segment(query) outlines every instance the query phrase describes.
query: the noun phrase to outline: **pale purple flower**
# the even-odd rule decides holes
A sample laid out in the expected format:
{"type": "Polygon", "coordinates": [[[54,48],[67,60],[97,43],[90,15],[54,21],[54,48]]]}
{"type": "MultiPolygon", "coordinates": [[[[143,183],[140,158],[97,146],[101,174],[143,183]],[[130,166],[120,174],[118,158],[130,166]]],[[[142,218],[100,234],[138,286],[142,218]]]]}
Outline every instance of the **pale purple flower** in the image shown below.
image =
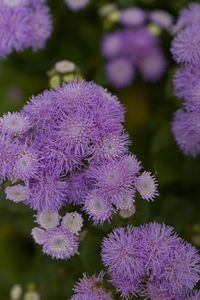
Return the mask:
{"type": "Polygon", "coordinates": [[[158,195],[157,187],[158,185],[156,180],[154,176],[149,172],[144,171],[141,175],[136,178],[135,182],[135,186],[136,190],[140,193],[141,197],[145,200],[150,201],[154,199],[154,197],[158,195]]]}
{"type": "Polygon", "coordinates": [[[37,223],[43,228],[47,230],[54,228],[58,226],[60,222],[60,217],[58,213],[59,212],[44,211],[42,211],[37,214],[36,219],[37,223]]]}
{"type": "Polygon", "coordinates": [[[173,56],[177,63],[189,63],[198,64],[200,60],[200,50],[199,46],[200,42],[200,36],[199,25],[193,25],[188,27],[187,27],[179,33],[177,35],[174,39],[172,43],[171,51],[173,56]]]}
{"type": "Polygon", "coordinates": [[[141,8],[137,7],[130,7],[121,11],[120,16],[120,23],[125,26],[130,27],[140,26],[144,24],[146,20],[147,15],[145,11],[141,8]]]}
{"type": "Polygon", "coordinates": [[[40,245],[43,245],[46,240],[46,232],[45,230],[38,227],[34,227],[32,230],[31,234],[35,242],[40,245]]]}
{"type": "Polygon", "coordinates": [[[108,272],[111,277],[111,281],[116,288],[123,296],[127,297],[133,294],[143,297],[151,297],[151,299],[167,300],[178,299],[185,293],[193,288],[200,279],[200,257],[196,249],[191,245],[187,243],[175,234],[173,228],[165,225],[161,225],[157,223],[150,223],[137,227],[130,226],[125,228],[117,228],[104,239],[102,246],[102,259],[104,264],[107,268],[108,272]]]}
{"type": "Polygon", "coordinates": [[[4,0],[0,5],[0,56],[4,57],[10,54],[14,51],[21,51],[31,46],[35,51],[43,47],[50,35],[52,30],[52,24],[50,13],[45,1],[36,1],[33,6],[32,2],[15,0],[15,1],[4,0]]]}
{"type": "Polygon", "coordinates": [[[5,189],[6,199],[8,199],[16,203],[22,202],[26,200],[28,198],[29,192],[28,188],[25,186],[20,184],[16,184],[16,185],[6,187],[5,189]]]}
{"type": "Polygon", "coordinates": [[[73,300],[79,300],[77,299],[83,300],[87,300],[85,299],[92,300],[113,300],[111,293],[106,290],[104,286],[103,279],[104,274],[102,271],[98,276],[94,275],[93,275],[89,277],[85,274],[83,274],[83,276],[75,286],[74,289],[75,295],[70,299],[73,300]]]}
{"type": "Polygon", "coordinates": [[[162,52],[158,49],[152,49],[152,50],[138,62],[138,67],[142,77],[145,81],[157,81],[161,79],[164,75],[166,73],[167,65],[167,61],[165,57],[162,52]]]}
{"type": "Polygon", "coordinates": [[[42,250],[46,254],[56,259],[68,259],[78,253],[78,240],[77,236],[61,227],[53,229],[46,231],[45,235],[45,239],[42,250]]]}
{"type": "Polygon", "coordinates": [[[179,32],[183,29],[187,27],[195,24],[198,25],[200,24],[200,5],[199,3],[191,2],[193,3],[189,3],[188,7],[181,10],[179,14],[177,22],[174,27],[173,31],[175,34],[179,32]]]}
{"type": "Polygon", "coordinates": [[[119,56],[121,56],[124,52],[123,34],[123,31],[115,31],[117,32],[108,33],[104,36],[102,40],[101,47],[102,55],[106,58],[113,58],[119,56]]]}
{"type": "Polygon", "coordinates": [[[200,290],[195,290],[191,292],[187,295],[187,296],[182,298],[181,300],[199,300],[200,298],[200,290]]]}
{"type": "Polygon", "coordinates": [[[83,218],[81,214],[77,212],[69,212],[71,213],[66,213],[62,219],[62,221],[61,226],[67,230],[73,233],[74,234],[79,234],[83,226],[83,218]]]}
{"type": "Polygon", "coordinates": [[[72,10],[77,11],[83,9],[89,4],[90,0],[64,0],[67,6],[72,10]]]}
{"type": "Polygon", "coordinates": [[[107,221],[111,221],[110,220],[112,216],[113,210],[110,200],[105,197],[102,197],[102,196],[99,190],[93,190],[92,192],[88,193],[89,194],[85,197],[84,204],[84,209],[88,215],[90,220],[92,220],[94,224],[98,224],[98,223],[102,224],[107,221]]]}
{"type": "Polygon", "coordinates": [[[175,114],[172,124],[172,130],[175,137],[177,143],[180,147],[183,152],[187,155],[195,156],[199,154],[200,152],[200,128],[199,113],[197,112],[184,111],[183,109],[179,109],[175,114]]]}
{"type": "Polygon", "coordinates": [[[12,136],[17,135],[19,135],[29,130],[30,129],[30,125],[28,120],[27,117],[26,117],[21,114],[17,112],[13,113],[8,112],[8,113],[3,115],[0,119],[0,128],[1,132],[12,136]]]}
{"type": "Polygon", "coordinates": [[[134,78],[135,74],[134,66],[131,61],[131,60],[121,57],[123,58],[117,58],[108,62],[105,68],[106,68],[106,73],[109,80],[116,88],[120,88],[125,87],[130,85],[134,78]]]}

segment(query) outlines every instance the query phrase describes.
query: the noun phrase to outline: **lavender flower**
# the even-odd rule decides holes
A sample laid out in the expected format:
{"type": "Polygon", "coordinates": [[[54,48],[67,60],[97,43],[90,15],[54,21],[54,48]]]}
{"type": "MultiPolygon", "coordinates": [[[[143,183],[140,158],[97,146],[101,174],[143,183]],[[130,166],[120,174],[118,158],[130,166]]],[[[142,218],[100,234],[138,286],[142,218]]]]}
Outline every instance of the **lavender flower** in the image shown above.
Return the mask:
{"type": "Polygon", "coordinates": [[[150,52],[138,63],[138,67],[140,71],[141,75],[145,81],[157,81],[161,79],[165,73],[167,68],[167,63],[166,59],[163,54],[159,49],[153,49],[152,51],[148,51],[150,52]]]}
{"type": "Polygon", "coordinates": [[[65,0],[66,5],[72,10],[76,11],[80,10],[84,8],[89,4],[90,0],[65,0]]]}
{"type": "MultiPolygon", "coordinates": [[[[10,179],[13,183],[19,179],[27,195],[11,196],[11,201],[22,201],[37,212],[37,221],[39,225],[47,230],[56,228],[60,222],[57,211],[67,204],[80,205],[82,210],[86,212],[91,220],[96,224],[111,220],[112,214],[124,210],[131,210],[133,206],[136,178],[141,175],[141,164],[134,155],[129,155],[128,147],[130,143],[129,137],[124,131],[123,125],[124,119],[124,110],[117,98],[96,84],[83,81],[74,81],[50,91],[45,91],[40,95],[31,98],[20,113],[4,115],[0,120],[1,137],[0,142],[0,153],[1,163],[0,174],[2,179],[10,179]],[[15,130],[12,124],[13,117],[18,125],[15,130]],[[8,131],[7,123],[11,123],[8,131]]],[[[67,213],[61,225],[66,230],[76,234],[81,230],[82,219],[80,215],[67,213]]],[[[7,199],[9,191],[19,188],[15,185],[6,189],[7,199]]],[[[148,197],[152,199],[155,193],[148,197]]]]}
{"type": "Polygon", "coordinates": [[[171,51],[173,55],[173,56],[177,63],[190,63],[197,64],[200,60],[200,53],[199,46],[200,40],[199,25],[193,25],[189,27],[187,27],[178,34],[174,39],[172,43],[171,51]]]}
{"type": "Polygon", "coordinates": [[[66,230],[65,231],[62,227],[58,227],[60,228],[57,228],[46,231],[45,237],[45,241],[42,248],[44,253],[56,259],[68,259],[78,253],[78,241],[77,236],[66,230]]]}
{"type": "Polygon", "coordinates": [[[111,293],[106,291],[103,284],[103,277],[104,275],[102,271],[98,276],[93,275],[90,277],[86,277],[88,276],[84,273],[82,279],[75,285],[74,289],[75,295],[70,299],[73,300],[77,300],[79,299],[84,300],[88,299],[89,300],[95,299],[96,300],[113,300],[111,293]]]}
{"type": "Polygon", "coordinates": [[[60,218],[58,213],[57,212],[43,211],[39,213],[38,212],[36,219],[38,224],[45,229],[51,229],[57,227],[59,224],[60,218]]]}
{"type": "Polygon", "coordinates": [[[130,7],[121,11],[120,19],[120,23],[125,26],[129,27],[140,26],[144,24],[146,20],[147,14],[146,16],[146,12],[142,9],[138,7],[130,7]]]}
{"type": "Polygon", "coordinates": [[[126,58],[117,58],[117,59],[110,61],[106,66],[106,73],[109,80],[115,87],[120,88],[124,87],[129,86],[132,81],[134,77],[134,68],[131,62],[131,61],[126,58]]]}
{"type": "Polygon", "coordinates": [[[4,57],[10,54],[14,51],[21,51],[26,48],[31,47],[35,50],[42,48],[49,37],[51,33],[52,29],[52,23],[48,8],[45,2],[40,0],[36,1],[33,6],[31,1],[16,0],[14,1],[4,0],[0,5],[0,56],[4,57]]]}
{"type": "Polygon", "coordinates": [[[175,114],[174,119],[172,123],[172,129],[177,143],[185,154],[188,155],[195,156],[200,153],[200,138],[199,117],[199,113],[197,112],[188,112],[181,109],[179,109],[175,114]]]}
{"type": "Polygon", "coordinates": [[[108,237],[104,239],[102,247],[102,259],[104,264],[107,268],[113,284],[122,295],[127,297],[133,293],[142,297],[151,297],[151,299],[178,299],[187,291],[191,290],[200,279],[200,257],[196,249],[189,244],[185,242],[175,234],[173,228],[165,225],[161,225],[157,223],[150,223],[139,227],[119,228],[110,233],[108,237]]]}
{"type": "Polygon", "coordinates": [[[189,3],[188,7],[183,9],[180,11],[176,25],[175,25],[173,30],[175,34],[179,33],[181,30],[189,26],[194,25],[199,25],[200,23],[200,5],[199,3],[191,2],[193,3],[189,3]]]}
{"type": "Polygon", "coordinates": [[[143,199],[149,201],[153,199],[157,194],[158,196],[157,187],[157,183],[154,176],[149,172],[143,172],[141,175],[136,178],[135,185],[136,189],[140,194],[143,199]]]}
{"type": "Polygon", "coordinates": [[[190,292],[188,296],[184,297],[183,300],[199,300],[200,298],[200,291],[199,290],[195,290],[191,292],[190,292]]]}
{"type": "Polygon", "coordinates": [[[20,184],[16,184],[18,185],[10,186],[6,187],[5,190],[6,198],[16,203],[22,202],[26,200],[28,197],[28,192],[29,192],[27,187],[20,184]]]}

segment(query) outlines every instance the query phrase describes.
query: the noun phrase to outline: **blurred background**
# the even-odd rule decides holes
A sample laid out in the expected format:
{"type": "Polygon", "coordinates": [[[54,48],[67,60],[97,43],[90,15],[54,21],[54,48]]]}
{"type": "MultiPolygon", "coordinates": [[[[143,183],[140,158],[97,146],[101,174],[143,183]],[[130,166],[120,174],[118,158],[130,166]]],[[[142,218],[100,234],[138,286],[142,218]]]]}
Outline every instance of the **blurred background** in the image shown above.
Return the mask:
{"type": "MultiPolygon", "coordinates": [[[[169,68],[167,73],[161,81],[154,83],[147,83],[142,81],[138,75],[131,87],[119,90],[113,89],[107,81],[104,71],[105,62],[101,55],[100,48],[100,42],[105,31],[98,13],[100,6],[109,1],[97,0],[91,0],[91,4],[81,12],[72,12],[64,5],[63,0],[48,0],[54,20],[54,31],[44,50],[35,53],[28,51],[13,54],[6,59],[0,61],[0,110],[1,116],[4,112],[19,110],[31,95],[35,95],[48,87],[48,78],[47,73],[57,61],[67,59],[75,62],[79,67],[85,79],[95,81],[117,94],[127,110],[125,126],[133,141],[132,150],[142,162],[145,169],[150,170],[155,173],[158,180],[160,196],[152,203],[136,201],[136,214],[127,220],[115,218],[112,223],[103,227],[93,227],[90,223],[86,224],[88,232],[80,247],[80,256],[76,256],[68,261],[55,261],[42,254],[40,246],[36,245],[32,239],[30,233],[34,223],[33,211],[23,205],[13,203],[5,200],[4,192],[1,190],[0,203],[0,300],[8,300],[10,291],[14,284],[19,283],[25,288],[30,284],[34,283],[41,296],[42,300],[68,299],[72,293],[72,286],[84,271],[90,274],[99,272],[102,267],[99,254],[101,238],[114,227],[128,223],[137,224],[152,221],[164,222],[174,226],[177,232],[187,240],[200,247],[200,159],[187,157],[183,155],[176,144],[172,135],[170,125],[174,112],[179,106],[179,101],[174,97],[171,80],[176,64],[171,60],[169,50],[172,37],[164,33],[161,38],[164,51],[169,61],[169,68]]],[[[137,0],[119,0],[113,2],[122,7],[136,5],[148,9],[163,9],[176,16],[179,10],[189,3],[188,1],[178,0],[137,0]]]]}

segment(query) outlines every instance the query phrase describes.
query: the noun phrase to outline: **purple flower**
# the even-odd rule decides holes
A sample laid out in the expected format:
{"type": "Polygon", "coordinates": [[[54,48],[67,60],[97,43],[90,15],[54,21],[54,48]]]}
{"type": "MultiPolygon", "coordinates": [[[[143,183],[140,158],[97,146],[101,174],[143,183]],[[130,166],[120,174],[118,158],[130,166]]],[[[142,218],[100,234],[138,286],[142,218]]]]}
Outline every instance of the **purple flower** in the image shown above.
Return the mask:
{"type": "Polygon", "coordinates": [[[138,62],[138,67],[141,74],[141,75],[145,81],[157,81],[161,79],[165,73],[167,68],[167,61],[165,57],[162,52],[158,49],[152,49],[151,51],[138,62]]]}
{"type": "Polygon", "coordinates": [[[143,199],[149,201],[153,199],[154,199],[154,197],[158,195],[157,187],[158,185],[156,180],[154,176],[149,172],[144,171],[141,175],[136,178],[135,183],[135,187],[136,189],[140,194],[143,199]]]}
{"type": "Polygon", "coordinates": [[[5,190],[6,198],[16,203],[22,202],[26,200],[28,198],[29,192],[28,188],[25,186],[20,184],[16,184],[18,185],[9,186],[5,188],[5,190]]]}
{"type": "Polygon", "coordinates": [[[77,236],[66,230],[65,231],[62,227],[58,227],[60,228],[57,228],[46,231],[45,236],[45,240],[43,244],[43,248],[42,249],[44,253],[56,259],[68,259],[78,253],[78,240],[77,236]]]}
{"type": "Polygon", "coordinates": [[[199,290],[195,290],[191,292],[185,297],[181,299],[183,300],[199,300],[200,298],[200,291],[199,290]]]}
{"type": "Polygon", "coordinates": [[[144,24],[146,20],[147,14],[146,16],[146,12],[142,9],[138,7],[130,7],[121,11],[120,19],[120,23],[125,26],[129,27],[140,26],[144,24]]]}
{"type": "Polygon", "coordinates": [[[113,284],[122,295],[127,297],[133,293],[139,296],[151,297],[151,299],[177,299],[185,292],[191,290],[200,279],[200,257],[196,249],[184,241],[174,233],[173,228],[165,225],[161,225],[157,223],[150,223],[137,227],[128,226],[130,227],[114,229],[104,240],[102,247],[102,259],[104,264],[107,268],[113,284]]]}
{"type": "Polygon", "coordinates": [[[183,29],[187,27],[195,24],[198,25],[200,24],[200,5],[199,3],[191,2],[193,3],[189,3],[188,7],[183,9],[180,11],[178,19],[176,25],[174,26],[174,30],[173,30],[175,34],[179,32],[183,29]]]}
{"type": "MultiPolygon", "coordinates": [[[[45,91],[41,94],[32,98],[24,107],[22,112],[3,116],[0,120],[0,130],[1,135],[0,152],[1,163],[0,174],[3,180],[7,178],[12,181],[17,179],[21,179],[21,184],[27,191],[26,196],[19,195],[10,197],[14,201],[21,201],[37,211],[37,221],[44,229],[50,229],[58,226],[59,220],[57,212],[67,204],[80,205],[80,209],[87,212],[88,216],[95,224],[110,221],[113,213],[117,213],[122,210],[132,211],[135,193],[135,180],[141,173],[141,165],[134,155],[129,155],[128,147],[130,143],[129,137],[124,131],[124,109],[117,98],[101,87],[91,82],[79,81],[73,81],[69,83],[50,91],[45,91]]],[[[6,193],[12,190],[7,188],[6,193]]]]}
{"type": "Polygon", "coordinates": [[[113,300],[111,293],[107,291],[106,290],[103,283],[103,277],[104,275],[102,271],[98,276],[93,275],[89,277],[85,274],[84,273],[82,279],[75,285],[74,289],[75,295],[70,299],[73,300],[77,300],[79,299],[84,300],[88,299],[89,300],[113,300]]]}
{"type": "Polygon", "coordinates": [[[197,112],[184,111],[183,109],[179,109],[175,114],[174,119],[172,123],[172,129],[177,143],[180,147],[183,152],[187,155],[195,156],[199,154],[200,150],[200,134],[199,117],[199,113],[197,112]]]}
{"type": "Polygon", "coordinates": [[[174,91],[177,97],[179,98],[183,98],[184,100],[188,100],[190,97],[190,92],[193,88],[200,80],[200,71],[199,64],[195,65],[191,64],[185,64],[176,70],[173,80],[173,83],[174,91]]]}
{"type": "Polygon", "coordinates": [[[109,80],[115,87],[120,88],[125,87],[130,85],[134,78],[134,67],[132,63],[129,59],[125,58],[121,57],[123,58],[117,58],[107,63],[106,68],[106,73],[109,80]]]}
{"type": "Polygon", "coordinates": [[[98,223],[102,224],[106,221],[110,221],[113,211],[113,209],[110,201],[106,197],[102,197],[102,196],[99,190],[93,190],[92,192],[88,193],[89,194],[85,197],[84,204],[84,209],[88,215],[91,220],[92,220],[94,224],[98,224],[98,223]]]}
{"type": "Polygon", "coordinates": [[[89,4],[90,0],[65,0],[66,5],[72,10],[76,11],[80,10],[84,8],[89,4]]]}
{"type": "Polygon", "coordinates": [[[52,29],[51,23],[52,23],[50,15],[49,10],[44,1],[37,1],[33,4],[28,1],[18,0],[13,1],[5,0],[0,5],[0,56],[4,57],[10,54],[14,51],[21,51],[26,48],[31,47],[35,50],[42,48],[49,37],[51,33],[52,29]]]}
{"type": "Polygon", "coordinates": [[[123,36],[123,32],[121,31],[117,31],[115,32],[109,33],[104,36],[102,40],[101,46],[102,54],[105,58],[113,58],[119,56],[121,56],[124,52],[123,36]]]}
{"type": "Polygon", "coordinates": [[[189,63],[198,64],[200,60],[200,48],[199,50],[200,36],[199,25],[194,25],[187,27],[179,33],[178,34],[174,39],[172,43],[171,51],[173,56],[177,63],[189,63]]]}

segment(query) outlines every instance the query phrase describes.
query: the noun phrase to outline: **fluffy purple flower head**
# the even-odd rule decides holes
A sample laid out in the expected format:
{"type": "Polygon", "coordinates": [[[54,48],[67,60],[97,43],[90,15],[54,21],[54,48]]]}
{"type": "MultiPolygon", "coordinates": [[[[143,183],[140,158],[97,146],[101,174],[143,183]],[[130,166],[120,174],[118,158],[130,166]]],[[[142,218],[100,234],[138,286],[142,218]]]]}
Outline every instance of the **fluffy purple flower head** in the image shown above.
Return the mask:
{"type": "Polygon", "coordinates": [[[91,220],[92,220],[94,224],[98,224],[98,223],[102,224],[106,221],[110,221],[111,217],[112,217],[113,209],[110,201],[106,197],[102,197],[101,192],[98,190],[93,190],[92,192],[88,193],[89,194],[85,197],[84,204],[84,209],[88,215],[91,220]]]}
{"type": "Polygon", "coordinates": [[[129,7],[129,8],[122,10],[120,16],[120,23],[125,26],[130,27],[140,26],[144,24],[145,24],[146,19],[147,15],[145,11],[142,9],[138,7],[129,7]]]}
{"type": "Polygon", "coordinates": [[[149,20],[160,26],[160,27],[165,29],[169,31],[173,30],[172,29],[173,23],[173,16],[169,13],[167,11],[161,10],[155,10],[151,12],[149,12],[149,20]]]}
{"type": "Polygon", "coordinates": [[[200,36],[199,25],[193,25],[188,27],[187,27],[179,33],[178,34],[174,39],[172,43],[171,51],[173,56],[177,63],[187,63],[198,64],[200,60],[200,50],[199,46],[200,40],[200,36]]]}
{"type": "Polygon", "coordinates": [[[151,299],[177,299],[185,292],[191,290],[200,279],[200,257],[196,249],[184,241],[174,233],[173,228],[165,225],[161,225],[157,223],[151,223],[136,227],[132,227],[114,229],[103,241],[102,250],[102,259],[104,264],[107,268],[112,282],[117,289],[121,292],[123,296],[128,296],[131,294],[135,294],[139,296],[154,297],[151,299]],[[156,294],[161,298],[154,298],[156,294]]]}
{"type": "Polygon", "coordinates": [[[121,57],[123,58],[117,58],[107,63],[106,68],[106,73],[109,80],[116,88],[121,88],[126,87],[130,85],[134,78],[135,72],[134,67],[132,63],[129,59],[125,58],[121,57]]]}
{"type": "Polygon", "coordinates": [[[200,128],[199,117],[199,113],[197,112],[184,111],[183,109],[179,109],[175,114],[174,119],[172,123],[172,130],[175,137],[177,143],[180,147],[183,152],[187,155],[195,156],[199,154],[200,152],[200,128]]]}
{"type": "Polygon", "coordinates": [[[42,249],[44,253],[56,259],[68,259],[78,253],[78,237],[72,233],[63,229],[62,227],[58,227],[60,228],[56,228],[46,231],[45,236],[45,240],[43,244],[43,248],[42,249]]]}
{"type": "Polygon", "coordinates": [[[49,12],[49,10],[44,1],[36,1],[33,5],[30,1],[18,0],[13,1],[5,0],[0,5],[0,56],[4,57],[10,54],[14,51],[21,51],[26,48],[31,47],[35,50],[42,48],[49,37],[52,31],[51,18],[49,12]]]}
{"type": "MultiPolygon", "coordinates": [[[[101,87],[91,82],[79,81],[73,81],[69,83],[50,91],[45,91],[41,94],[32,98],[24,107],[22,112],[3,116],[0,120],[0,140],[1,176],[3,180],[8,178],[12,182],[17,179],[21,180],[20,184],[27,193],[24,197],[20,192],[18,196],[11,195],[11,200],[18,202],[22,201],[37,212],[37,220],[41,227],[48,230],[57,227],[59,222],[58,210],[67,204],[80,205],[82,210],[86,212],[91,220],[96,224],[111,220],[112,214],[124,210],[132,211],[135,193],[135,180],[141,173],[141,164],[134,155],[129,155],[128,147],[130,143],[129,137],[124,131],[123,125],[124,119],[124,109],[117,98],[101,87]],[[14,129],[17,120],[18,126],[14,129]],[[6,124],[12,124],[11,128],[6,124]]],[[[18,189],[18,185],[6,189],[6,194],[13,192],[18,189]]],[[[66,217],[67,227],[71,217],[66,217]]],[[[152,193],[150,199],[154,197],[152,193]]]]}
{"type": "Polygon", "coordinates": [[[89,4],[90,0],[65,0],[66,5],[72,10],[77,11],[83,9],[89,4]]]}
{"type": "Polygon", "coordinates": [[[135,187],[136,189],[140,194],[143,199],[149,201],[153,199],[154,199],[154,197],[158,195],[157,187],[158,185],[156,180],[154,176],[149,172],[144,171],[141,175],[136,178],[135,183],[135,187]]]}
{"type": "Polygon", "coordinates": [[[173,31],[175,34],[179,32],[183,29],[189,26],[194,25],[199,25],[200,23],[200,5],[199,3],[191,2],[193,3],[189,3],[188,7],[181,10],[176,24],[174,27],[173,31]]]}
{"type": "Polygon", "coordinates": [[[111,293],[106,291],[103,284],[103,277],[104,275],[102,271],[98,276],[93,275],[89,277],[85,274],[84,273],[82,279],[75,285],[74,289],[75,295],[70,299],[72,300],[83,299],[83,300],[87,299],[100,300],[113,300],[111,293]]]}
{"type": "Polygon", "coordinates": [[[191,90],[194,86],[198,84],[200,80],[200,71],[199,64],[194,65],[192,64],[185,64],[176,70],[173,80],[173,85],[175,94],[178,98],[182,98],[187,101],[190,98],[191,90]]]}

